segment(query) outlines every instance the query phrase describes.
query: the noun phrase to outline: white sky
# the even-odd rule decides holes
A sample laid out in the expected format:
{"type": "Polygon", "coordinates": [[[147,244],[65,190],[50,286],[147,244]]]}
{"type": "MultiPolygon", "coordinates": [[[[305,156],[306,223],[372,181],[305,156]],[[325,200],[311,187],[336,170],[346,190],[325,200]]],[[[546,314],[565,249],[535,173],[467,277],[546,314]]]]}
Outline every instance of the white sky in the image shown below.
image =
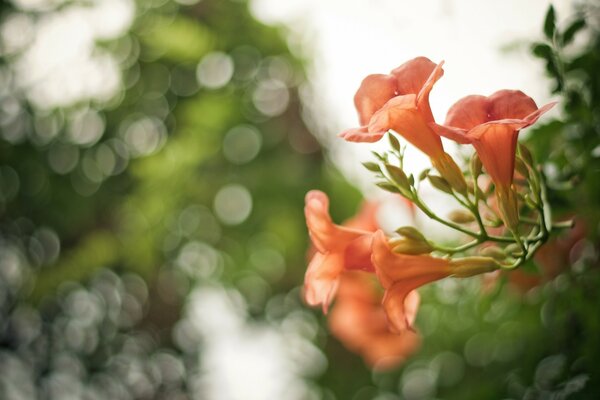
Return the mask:
{"type": "MultiPolygon", "coordinates": [[[[490,94],[499,89],[520,89],[535,99],[540,106],[549,100],[549,82],[545,79],[542,64],[529,54],[529,43],[541,37],[541,29],[546,11],[550,3],[546,0],[515,0],[493,1],[471,0],[426,0],[422,1],[394,0],[252,0],[252,10],[259,19],[272,24],[284,24],[291,32],[291,45],[309,57],[311,64],[309,70],[310,115],[317,127],[322,141],[331,146],[332,158],[349,178],[364,180],[365,174],[359,161],[367,161],[369,145],[348,144],[335,137],[341,130],[358,125],[353,103],[353,96],[364,76],[373,73],[387,73],[393,68],[416,56],[426,56],[436,62],[445,60],[445,75],[436,85],[431,96],[431,105],[437,120],[443,121],[447,109],[458,99],[469,94],[490,94]]],[[[559,17],[565,18],[570,12],[570,0],[553,1],[559,17]]],[[[422,165],[428,161],[414,151],[411,155],[417,165],[422,165]]],[[[360,186],[367,188],[373,184],[362,182],[360,186]]]]}

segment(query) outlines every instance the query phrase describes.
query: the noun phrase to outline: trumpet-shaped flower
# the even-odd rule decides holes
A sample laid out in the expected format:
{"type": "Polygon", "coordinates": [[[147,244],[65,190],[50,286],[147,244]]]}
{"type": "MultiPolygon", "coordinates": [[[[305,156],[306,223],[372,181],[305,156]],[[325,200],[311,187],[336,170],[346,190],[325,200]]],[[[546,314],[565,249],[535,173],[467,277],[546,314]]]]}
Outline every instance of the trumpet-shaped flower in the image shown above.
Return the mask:
{"type": "Polygon", "coordinates": [[[360,127],[344,131],[340,136],[349,141],[362,142],[376,142],[389,130],[394,130],[426,154],[433,158],[439,158],[443,152],[442,142],[428,125],[433,119],[429,103],[429,95],[435,83],[443,74],[442,63],[437,65],[425,57],[418,57],[403,64],[386,75],[379,74],[367,76],[363,81],[355,96],[355,103],[359,116],[360,127]]]}
{"type": "Polygon", "coordinates": [[[520,130],[534,124],[542,114],[548,111],[555,103],[550,103],[538,108],[534,100],[520,91],[512,90],[501,90],[488,97],[477,95],[468,96],[455,103],[448,112],[444,126],[431,124],[437,133],[463,144],[468,143],[473,144],[484,166],[497,188],[497,194],[499,202],[505,221],[509,226],[514,224],[516,201],[511,189],[515,164],[515,156],[518,134],[520,130]]]}
{"type": "Polygon", "coordinates": [[[409,255],[394,252],[382,231],[378,231],[374,236],[372,252],[372,261],[380,282],[385,290],[383,305],[388,318],[394,330],[399,332],[410,330],[416,314],[414,298],[417,294],[413,291],[423,285],[452,275],[452,268],[449,260],[434,257],[427,255],[409,255]]]}
{"type": "MultiPolygon", "coordinates": [[[[371,274],[359,271],[349,271],[342,274],[335,305],[328,318],[329,328],[333,335],[348,349],[361,355],[368,365],[378,370],[386,370],[397,366],[418,348],[420,343],[420,338],[417,333],[410,331],[395,334],[390,331],[387,319],[381,304],[381,293],[377,283],[371,274]]],[[[413,299],[418,301],[418,296],[413,299]]],[[[413,308],[416,313],[416,307],[413,308]]]]}
{"type": "Polygon", "coordinates": [[[371,260],[371,248],[372,234],[377,228],[375,220],[376,206],[367,204],[359,214],[342,226],[334,224],[329,214],[329,198],[322,192],[314,190],[307,193],[305,200],[305,215],[309,233],[316,250],[310,262],[305,276],[304,291],[304,296],[308,304],[315,306],[321,304],[325,313],[336,292],[339,282],[339,276],[343,271],[356,269],[368,271],[374,270],[371,260]]]}
{"type": "Polygon", "coordinates": [[[383,301],[384,309],[393,328],[399,332],[411,329],[416,314],[414,298],[416,294],[415,289],[428,283],[442,279],[451,275],[460,278],[467,277],[493,271],[498,268],[498,264],[490,257],[470,257],[455,259],[436,258],[429,255],[413,255],[394,252],[382,231],[378,231],[374,235],[372,247],[372,261],[379,280],[385,290],[383,301]]]}

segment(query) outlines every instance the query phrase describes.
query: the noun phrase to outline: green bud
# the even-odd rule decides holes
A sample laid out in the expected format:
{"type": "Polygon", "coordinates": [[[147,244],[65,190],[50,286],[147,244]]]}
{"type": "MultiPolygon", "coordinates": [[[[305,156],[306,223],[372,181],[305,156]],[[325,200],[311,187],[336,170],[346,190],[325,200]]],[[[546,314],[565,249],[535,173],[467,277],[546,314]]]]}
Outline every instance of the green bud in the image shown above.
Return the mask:
{"type": "Polygon", "coordinates": [[[453,222],[460,224],[464,224],[469,223],[475,221],[475,218],[473,214],[464,210],[453,210],[448,216],[448,218],[453,222]]]}
{"type": "Polygon", "coordinates": [[[415,240],[426,241],[425,237],[424,236],[419,230],[414,227],[410,226],[405,226],[397,229],[396,230],[397,233],[407,238],[415,240]]]}
{"type": "Polygon", "coordinates": [[[533,167],[535,163],[533,157],[531,153],[524,144],[520,143],[518,145],[519,154],[525,163],[531,167],[533,167]]]}
{"type": "Polygon", "coordinates": [[[490,246],[484,248],[479,252],[481,256],[484,256],[493,258],[497,260],[503,260],[507,257],[505,251],[498,247],[494,246],[490,246]]]}
{"type": "Polygon", "coordinates": [[[413,255],[426,254],[433,252],[433,247],[426,241],[421,241],[410,238],[398,238],[390,241],[393,251],[397,253],[413,255]]]}
{"type": "Polygon", "coordinates": [[[472,257],[468,257],[455,259],[451,259],[450,263],[453,269],[453,275],[457,277],[464,278],[473,276],[493,271],[500,268],[500,266],[495,259],[488,257],[474,256],[472,257]]]}
{"type": "Polygon", "coordinates": [[[523,176],[525,179],[529,179],[529,170],[525,164],[521,159],[517,158],[515,161],[515,168],[519,174],[523,176]]]}
{"type": "Polygon", "coordinates": [[[474,153],[471,158],[470,163],[470,167],[473,178],[475,179],[481,174],[482,170],[482,165],[481,161],[479,157],[476,153],[474,153]]]}

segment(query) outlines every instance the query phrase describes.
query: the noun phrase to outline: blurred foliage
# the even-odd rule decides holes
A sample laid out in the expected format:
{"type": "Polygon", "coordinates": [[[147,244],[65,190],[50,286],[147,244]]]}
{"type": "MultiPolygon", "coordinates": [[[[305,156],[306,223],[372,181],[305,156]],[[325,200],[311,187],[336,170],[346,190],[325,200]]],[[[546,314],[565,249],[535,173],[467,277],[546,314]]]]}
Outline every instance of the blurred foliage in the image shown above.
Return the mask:
{"type": "MultiPolygon", "coordinates": [[[[318,187],[331,195],[336,222],[352,214],[361,196],[329,165],[301,119],[298,89],[304,78],[301,61],[289,52],[280,29],[255,22],[244,1],[204,0],[188,7],[173,1],[138,1],[132,27],[117,38],[97,40],[96,47],[117,59],[123,84],[110,99],[83,98],[66,106],[39,107],[18,80],[19,52],[3,50],[0,60],[0,370],[0,398],[173,399],[202,398],[201,386],[194,380],[201,366],[202,339],[183,339],[182,327],[190,325],[187,306],[195,286],[215,282],[241,292],[253,319],[276,325],[301,312],[305,321],[322,320],[313,338],[324,351],[330,365],[317,381],[317,397],[344,399],[480,399],[484,398],[589,399],[600,393],[600,339],[598,240],[600,216],[600,122],[600,37],[598,8],[584,5],[565,26],[558,26],[552,8],[543,24],[544,40],[534,45],[533,53],[544,61],[562,110],[560,117],[534,130],[527,138],[550,182],[550,199],[558,215],[580,215],[588,235],[568,248],[557,276],[536,275],[538,286],[518,291],[507,275],[483,289],[478,279],[462,283],[450,280],[425,288],[417,325],[424,335],[423,349],[402,368],[390,373],[371,373],[360,359],[324,333],[324,319],[302,308],[297,288],[304,274],[307,239],[302,210],[305,191],[318,187]]],[[[0,4],[0,22],[16,14],[38,21],[79,2],[58,2],[43,10],[24,10],[6,2],[0,4]]]]}

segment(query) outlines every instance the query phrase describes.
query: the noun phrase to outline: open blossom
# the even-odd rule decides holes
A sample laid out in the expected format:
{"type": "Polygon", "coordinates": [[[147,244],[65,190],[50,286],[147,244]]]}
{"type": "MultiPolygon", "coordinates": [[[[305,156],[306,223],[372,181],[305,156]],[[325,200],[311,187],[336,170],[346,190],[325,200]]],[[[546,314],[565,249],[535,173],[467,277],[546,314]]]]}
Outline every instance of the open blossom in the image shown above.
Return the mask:
{"type": "Polygon", "coordinates": [[[460,143],[469,143],[474,146],[484,167],[496,186],[496,191],[505,223],[509,226],[515,226],[517,217],[516,198],[511,189],[515,164],[515,156],[518,133],[523,129],[535,123],[543,113],[547,112],[555,103],[551,103],[539,108],[533,100],[522,92],[514,90],[501,90],[488,97],[477,95],[468,96],[458,101],[449,109],[444,126],[431,124],[437,133],[460,143]]]}
{"type": "Polygon", "coordinates": [[[379,280],[385,291],[383,302],[384,309],[393,328],[399,332],[411,329],[415,316],[418,303],[414,298],[419,295],[414,290],[424,285],[451,276],[459,278],[464,278],[492,271],[498,268],[498,264],[490,257],[470,257],[449,259],[433,257],[425,254],[415,255],[398,253],[394,252],[382,231],[377,231],[374,235],[372,246],[372,261],[379,280]]]}
{"type": "Polygon", "coordinates": [[[432,257],[428,255],[411,255],[394,253],[382,231],[378,231],[373,238],[372,260],[379,280],[385,290],[383,301],[384,308],[390,322],[396,331],[400,332],[411,329],[416,313],[416,308],[418,304],[418,294],[414,290],[423,285],[452,275],[450,260],[432,257]]]}
{"type": "Polygon", "coordinates": [[[442,63],[437,65],[425,57],[418,57],[403,64],[392,71],[389,75],[377,74],[367,76],[363,81],[355,96],[355,103],[359,116],[360,127],[345,131],[340,136],[349,141],[362,142],[373,142],[378,140],[389,130],[394,130],[426,154],[433,158],[438,158],[444,153],[441,141],[428,125],[433,119],[429,103],[429,94],[434,84],[443,74],[442,63]]]}
{"type": "Polygon", "coordinates": [[[387,319],[381,304],[381,293],[377,283],[373,278],[373,275],[360,271],[347,271],[342,274],[335,305],[329,316],[328,321],[331,333],[348,349],[361,355],[368,365],[379,370],[386,370],[397,366],[418,348],[420,344],[420,337],[416,332],[408,331],[397,334],[390,332],[387,319]]]}
{"type": "Polygon", "coordinates": [[[355,96],[355,104],[359,117],[360,127],[347,130],[339,135],[348,141],[359,142],[376,142],[388,131],[394,131],[402,136],[409,142],[424,153],[429,156],[433,165],[455,190],[462,193],[466,192],[466,184],[461,171],[449,155],[445,152],[440,138],[431,127],[434,121],[429,102],[429,96],[434,84],[440,79],[444,72],[442,68],[443,62],[436,64],[424,57],[417,57],[392,70],[389,75],[377,74],[367,76],[363,81],[355,96]]]}
{"type": "Polygon", "coordinates": [[[312,306],[321,305],[326,313],[338,287],[340,274],[345,270],[356,270],[374,271],[371,261],[371,250],[372,234],[377,228],[375,217],[376,208],[372,205],[367,204],[359,214],[342,226],[334,224],[329,214],[329,200],[326,194],[320,191],[313,190],[307,193],[305,200],[305,216],[310,236],[316,250],[310,262],[305,276],[304,295],[307,303],[312,306]]]}

